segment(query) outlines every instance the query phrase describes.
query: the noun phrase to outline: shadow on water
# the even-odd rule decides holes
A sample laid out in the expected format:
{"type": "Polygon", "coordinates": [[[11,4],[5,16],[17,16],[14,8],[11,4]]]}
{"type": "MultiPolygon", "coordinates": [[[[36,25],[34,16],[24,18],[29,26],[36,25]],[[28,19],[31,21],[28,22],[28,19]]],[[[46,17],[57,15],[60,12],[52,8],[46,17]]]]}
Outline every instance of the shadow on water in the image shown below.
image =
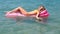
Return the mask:
{"type": "Polygon", "coordinates": [[[32,17],[20,17],[16,18],[16,20],[17,24],[19,22],[30,23],[35,23],[35,19],[32,17]]]}
{"type": "Polygon", "coordinates": [[[21,22],[20,23],[22,22],[27,23],[37,23],[46,24],[48,19],[45,19],[42,21],[35,20],[37,19],[33,17],[17,17],[16,20],[17,23],[21,22]]]}

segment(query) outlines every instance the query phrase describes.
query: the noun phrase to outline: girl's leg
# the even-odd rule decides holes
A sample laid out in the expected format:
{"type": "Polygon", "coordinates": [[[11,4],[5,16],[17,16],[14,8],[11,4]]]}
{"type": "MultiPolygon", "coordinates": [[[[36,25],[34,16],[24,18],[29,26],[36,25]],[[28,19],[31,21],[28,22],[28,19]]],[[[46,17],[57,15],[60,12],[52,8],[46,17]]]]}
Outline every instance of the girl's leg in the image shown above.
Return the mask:
{"type": "Polygon", "coordinates": [[[31,12],[28,12],[21,7],[18,7],[10,11],[13,12],[17,12],[18,10],[23,14],[29,16],[33,14],[37,14],[37,12],[39,11],[35,10],[31,12]]]}
{"type": "Polygon", "coordinates": [[[18,11],[19,9],[21,13],[24,14],[28,14],[28,12],[21,7],[18,7],[18,11]]]}
{"type": "Polygon", "coordinates": [[[18,10],[23,14],[27,14],[27,11],[20,7],[18,7],[10,11],[13,12],[17,12],[18,10]]]}

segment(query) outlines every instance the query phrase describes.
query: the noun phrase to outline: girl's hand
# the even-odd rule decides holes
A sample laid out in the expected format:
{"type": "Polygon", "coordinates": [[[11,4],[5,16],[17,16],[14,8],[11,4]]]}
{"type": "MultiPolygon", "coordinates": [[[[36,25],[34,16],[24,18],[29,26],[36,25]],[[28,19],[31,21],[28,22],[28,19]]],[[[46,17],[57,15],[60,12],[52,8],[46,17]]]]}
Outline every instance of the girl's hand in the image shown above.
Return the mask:
{"type": "Polygon", "coordinates": [[[40,18],[36,16],[36,19],[38,19],[40,18]]]}

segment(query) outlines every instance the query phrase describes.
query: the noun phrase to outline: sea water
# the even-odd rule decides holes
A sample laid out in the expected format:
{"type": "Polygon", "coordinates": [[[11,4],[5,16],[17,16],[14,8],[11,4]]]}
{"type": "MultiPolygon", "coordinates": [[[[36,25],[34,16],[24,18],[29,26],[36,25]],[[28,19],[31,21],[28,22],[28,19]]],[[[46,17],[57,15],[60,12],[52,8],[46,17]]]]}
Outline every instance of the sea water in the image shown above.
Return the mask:
{"type": "Polygon", "coordinates": [[[60,34],[60,3],[59,5],[60,1],[60,0],[0,0],[0,34],[60,34]],[[5,17],[6,12],[14,9],[15,8],[19,7],[19,6],[25,9],[27,12],[32,11],[38,8],[40,5],[44,5],[45,7],[48,11],[50,15],[47,21],[47,24],[42,24],[37,22],[33,19],[27,18],[29,19],[26,18],[22,20],[23,19],[17,20],[16,20],[8,18],[5,17]],[[20,22],[20,20],[21,20],[21,21],[20,22]]]}

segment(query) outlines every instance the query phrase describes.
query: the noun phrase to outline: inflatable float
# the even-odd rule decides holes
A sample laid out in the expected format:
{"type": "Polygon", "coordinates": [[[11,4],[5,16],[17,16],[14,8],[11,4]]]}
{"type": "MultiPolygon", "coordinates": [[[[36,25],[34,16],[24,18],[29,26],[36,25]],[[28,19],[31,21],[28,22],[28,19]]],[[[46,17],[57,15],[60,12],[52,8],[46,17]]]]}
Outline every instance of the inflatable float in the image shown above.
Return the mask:
{"type": "Polygon", "coordinates": [[[24,15],[19,12],[16,12],[10,13],[10,10],[8,13],[7,11],[5,15],[7,18],[11,18],[22,17],[35,17],[35,15],[32,15],[28,16],[24,15]]]}

